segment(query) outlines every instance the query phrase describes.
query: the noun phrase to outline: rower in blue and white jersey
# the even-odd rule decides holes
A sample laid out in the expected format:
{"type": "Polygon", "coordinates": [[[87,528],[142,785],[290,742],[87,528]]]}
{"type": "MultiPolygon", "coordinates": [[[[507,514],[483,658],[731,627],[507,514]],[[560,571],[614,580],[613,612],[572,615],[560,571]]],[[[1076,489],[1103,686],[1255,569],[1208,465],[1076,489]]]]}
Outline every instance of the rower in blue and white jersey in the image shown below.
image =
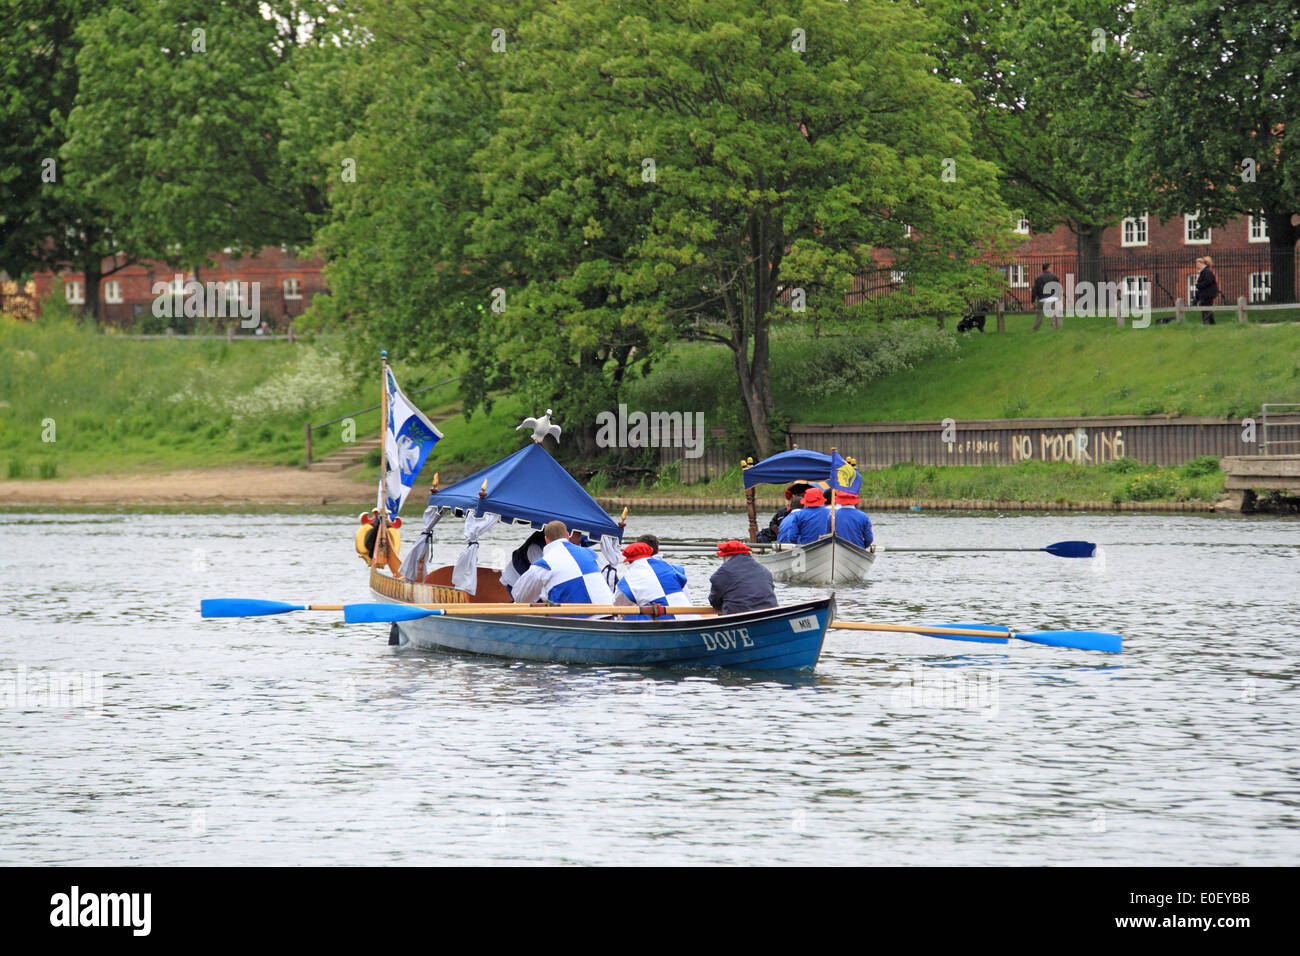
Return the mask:
{"type": "Polygon", "coordinates": [[[518,580],[511,589],[515,603],[530,603],[539,599],[557,603],[612,604],[614,596],[602,573],[594,552],[569,542],[567,529],[562,521],[551,521],[544,526],[543,533],[547,542],[540,557],[518,580]]]}
{"type": "MultiPolygon", "coordinates": [[[[637,541],[623,548],[624,568],[616,589],[614,602],[617,606],[656,604],[663,606],[691,606],[693,602],[687,590],[687,578],[683,568],[671,564],[656,556],[652,545],[644,541],[637,541]]],[[[650,619],[650,615],[626,615],[624,620],[639,620],[650,619]]],[[[680,619],[693,619],[700,615],[680,615],[680,619]]],[[[675,615],[659,615],[657,619],[674,619],[675,615]]]]}

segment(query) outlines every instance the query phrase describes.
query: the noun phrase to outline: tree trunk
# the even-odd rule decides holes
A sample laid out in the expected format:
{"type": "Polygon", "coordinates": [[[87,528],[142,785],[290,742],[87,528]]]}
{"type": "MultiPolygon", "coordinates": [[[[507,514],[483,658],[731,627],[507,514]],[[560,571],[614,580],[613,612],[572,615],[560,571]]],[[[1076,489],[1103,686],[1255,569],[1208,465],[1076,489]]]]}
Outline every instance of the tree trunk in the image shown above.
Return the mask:
{"type": "Polygon", "coordinates": [[[1078,274],[1076,280],[1091,282],[1095,290],[1102,280],[1101,271],[1102,237],[1105,225],[1077,223],[1075,227],[1078,274]]]}
{"type": "Polygon", "coordinates": [[[83,313],[88,315],[98,323],[101,318],[100,297],[99,292],[102,281],[102,265],[99,259],[95,258],[93,266],[87,264],[83,271],[85,279],[83,313]]]}
{"type": "Polygon", "coordinates": [[[1295,274],[1295,250],[1297,239],[1300,239],[1300,228],[1292,224],[1292,212],[1276,213],[1268,212],[1266,216],[1269,238],[1270,266],[1271,272],[1269,301],[1276,303],[1291,303],[1296,301],[1295,274]]]}
{"type": "Polygon", "coordinates": [[[766,458],[770,453],[772,445],[769,433],[768,421],[771,403],[770,382],[764,367],[761,381],[752,374],[747,354],[747,344],[742,337],[738,341],[733,337],[733,356],[746,412],[746,422],[752,446],[759,458],[766,458]]]}

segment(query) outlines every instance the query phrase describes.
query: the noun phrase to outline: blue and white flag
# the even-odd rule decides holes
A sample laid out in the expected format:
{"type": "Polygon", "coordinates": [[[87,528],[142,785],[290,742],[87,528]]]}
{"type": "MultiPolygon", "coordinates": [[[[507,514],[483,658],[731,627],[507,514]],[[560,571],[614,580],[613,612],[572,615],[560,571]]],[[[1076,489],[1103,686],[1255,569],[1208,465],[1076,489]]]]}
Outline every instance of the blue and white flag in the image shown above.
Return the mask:
{"type": "Polygon", "coordinates": [[[407,399],[398,386],[390,368],[386,381],[388,419],[385,430],[385,453],[387,465],[386,508],[389,516],[397,515],[410,492],[431,450],[443,434],[407,399]]]}

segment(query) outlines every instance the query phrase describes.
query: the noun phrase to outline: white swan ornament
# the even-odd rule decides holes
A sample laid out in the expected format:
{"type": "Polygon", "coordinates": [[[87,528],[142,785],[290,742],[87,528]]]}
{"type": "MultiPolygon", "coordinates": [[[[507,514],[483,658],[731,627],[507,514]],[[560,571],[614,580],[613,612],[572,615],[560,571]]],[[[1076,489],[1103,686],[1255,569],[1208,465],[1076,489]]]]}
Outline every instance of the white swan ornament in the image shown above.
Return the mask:
{"type": "Polygon", "coordinates": [[[540,445],[548,435],[558,442],[561,434],[561,428],[557,425],[552,424],[550,418],[552,410],[548,408],[545,415],[538,418],[529,417],[524,419],[521,425],[517,426],[516,430],[532,429],[532,440],[540,445]]]}

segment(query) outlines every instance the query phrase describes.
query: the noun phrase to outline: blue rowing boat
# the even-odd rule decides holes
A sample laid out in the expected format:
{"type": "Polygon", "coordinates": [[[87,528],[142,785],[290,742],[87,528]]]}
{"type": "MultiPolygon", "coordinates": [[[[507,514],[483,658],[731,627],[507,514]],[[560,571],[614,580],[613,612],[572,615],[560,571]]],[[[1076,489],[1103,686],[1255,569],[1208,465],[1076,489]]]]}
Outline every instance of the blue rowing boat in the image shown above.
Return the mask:
{"type": "Polygon", "coordinates": [[[529,618],[504,614],[438,615],[393,624],[396,643],[426,650],[455,650],[521,660],[578,664],[686,667],[720,667],[751,670],[812,670],[818,661],[827,628],[834,617],[834,597],[766,610],[689,620],[637,621],[578,618],[529,618]]]}

